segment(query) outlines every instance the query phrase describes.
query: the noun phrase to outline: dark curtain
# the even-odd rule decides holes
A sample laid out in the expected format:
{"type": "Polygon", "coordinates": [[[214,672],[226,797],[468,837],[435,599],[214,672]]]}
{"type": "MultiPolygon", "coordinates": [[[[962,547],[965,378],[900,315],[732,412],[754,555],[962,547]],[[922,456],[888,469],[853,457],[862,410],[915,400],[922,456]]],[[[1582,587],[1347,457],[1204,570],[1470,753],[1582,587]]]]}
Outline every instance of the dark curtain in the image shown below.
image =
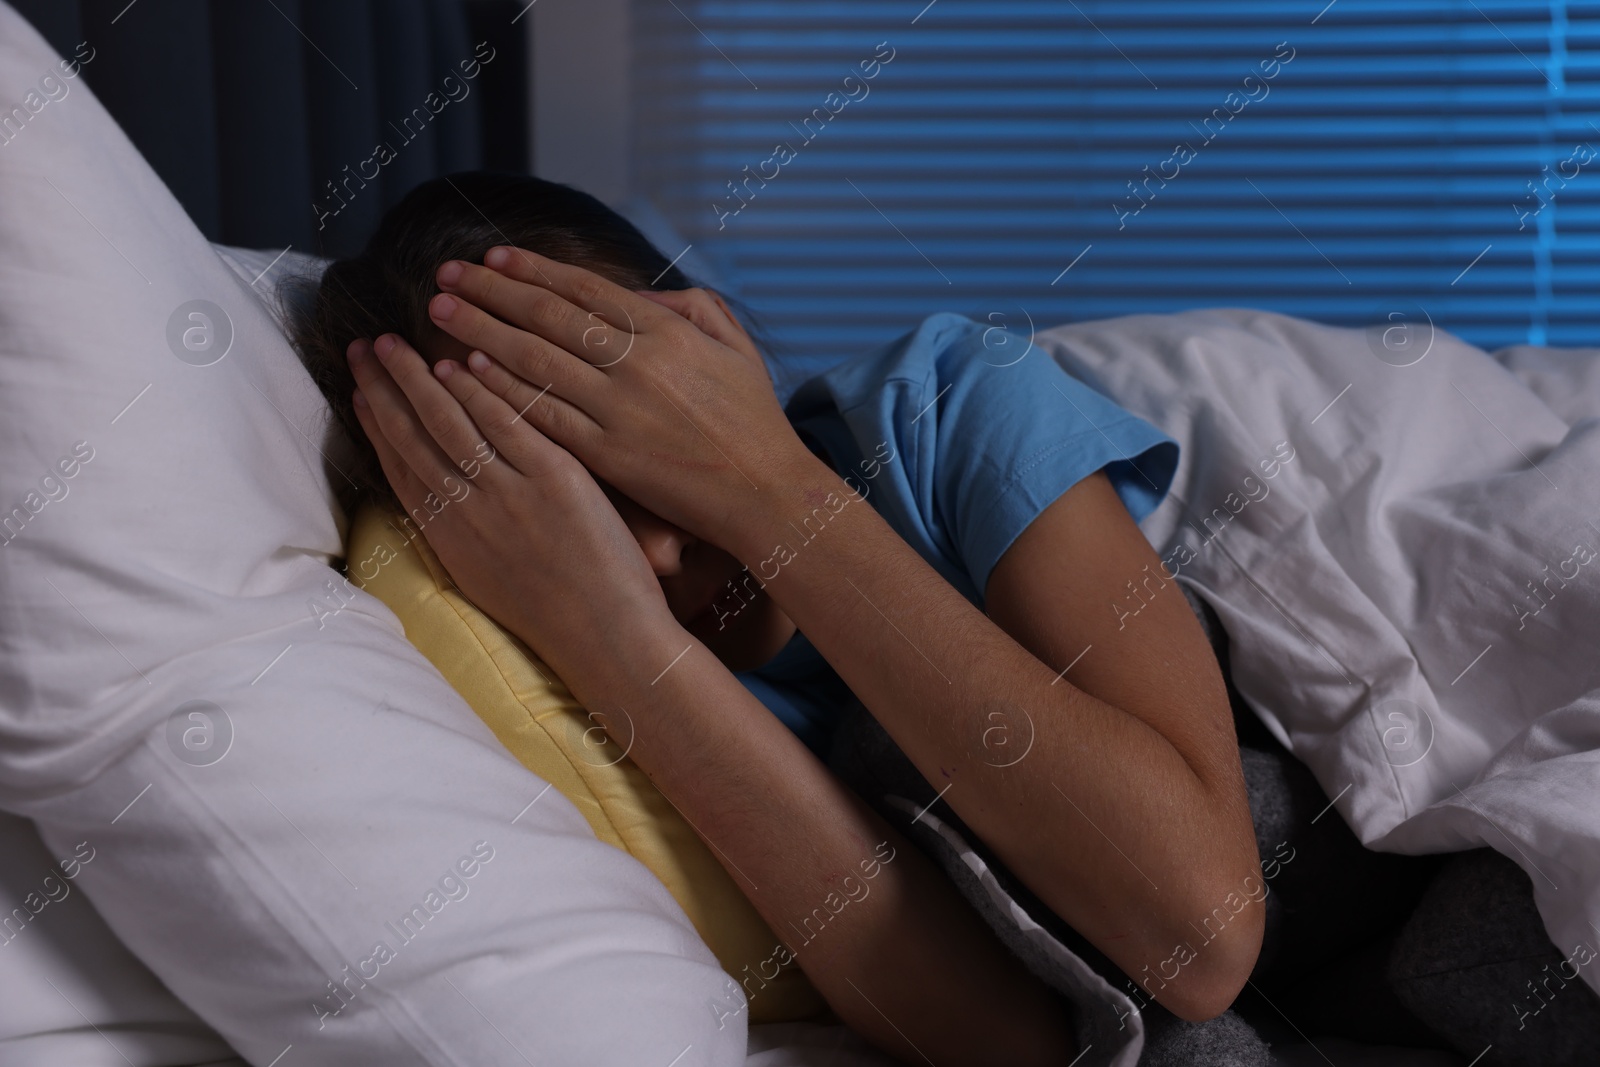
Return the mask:
{"type": "Polygon", "coordinates": [[[10,0],[60,52],[70,56],[83,40],[96,51],[81,75],[210,239],[243,246],[285,248],[338,257],[358,251],[384,210],[421,180],[466,168],[526,171],[528,155],[528,61],[523,0],[126,0],[10,0]]]}

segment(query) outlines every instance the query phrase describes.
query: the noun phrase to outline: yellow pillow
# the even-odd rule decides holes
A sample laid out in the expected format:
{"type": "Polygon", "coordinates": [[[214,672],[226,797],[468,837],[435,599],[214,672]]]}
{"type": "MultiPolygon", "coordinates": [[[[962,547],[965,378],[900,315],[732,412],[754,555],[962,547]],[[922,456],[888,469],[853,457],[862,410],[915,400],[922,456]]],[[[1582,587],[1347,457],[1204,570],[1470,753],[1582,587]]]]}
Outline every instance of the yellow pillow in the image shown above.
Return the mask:
{"type": "Polygon", "coordinates": [[[745,987],[752,1023],[795,1021],[824,1013],[826,1004],[796,965],[785,966],[772,977],[779,940],[692,828],[614,741],[599,728],[554,674],[521,642],[472,605],[454,587],[441,563],[414,527],[389,510],[370,503],[360,509],[351,528],[347,553],[350,581],[383,601],[401,620],[407,637],[436,667],[505,746],[524,765],[565,795],[586,818],[598,838],[630,853],[656,875],[676,899],[726,972],[745,987]]]}

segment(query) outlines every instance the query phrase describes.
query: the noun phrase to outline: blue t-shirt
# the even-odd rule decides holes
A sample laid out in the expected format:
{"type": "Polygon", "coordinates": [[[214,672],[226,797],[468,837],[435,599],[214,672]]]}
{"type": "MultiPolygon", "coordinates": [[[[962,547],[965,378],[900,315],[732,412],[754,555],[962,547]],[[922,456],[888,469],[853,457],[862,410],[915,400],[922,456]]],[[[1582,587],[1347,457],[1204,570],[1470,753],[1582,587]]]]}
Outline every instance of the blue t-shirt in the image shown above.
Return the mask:
{"type": "MultiPolygon", "coordinates": [[[[851,359],[804,383],[786,405],[790,422],[822,445],[836,471],[948,582],[981,609],[988,576],[1003,554],[1032,521],[1069,488],[1102,469],[1136,522],[1161,503],[1176,469],[1179,447],[1173,439],[1071,376],[1027,339],[949,312],[925,319],[913,332],[877,352],[851,359]]],[[[736,677],[814,751],[823,756],[839,712],[854,696],[799,632],[770,663],[736,677]]]]}

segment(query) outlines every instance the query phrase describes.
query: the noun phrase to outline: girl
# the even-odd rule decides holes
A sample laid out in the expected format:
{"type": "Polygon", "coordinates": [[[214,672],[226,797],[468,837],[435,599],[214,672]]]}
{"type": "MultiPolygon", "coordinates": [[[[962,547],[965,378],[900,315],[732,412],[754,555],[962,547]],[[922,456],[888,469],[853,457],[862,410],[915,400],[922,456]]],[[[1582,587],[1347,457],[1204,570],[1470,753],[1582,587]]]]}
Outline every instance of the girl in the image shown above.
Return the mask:
{"type": "Polygon", "coordinates": [[[1066,1063],[1077,1054],[1063,1007],[994,941],[939,872],[834,777],[819,758],[842,703],[858,698],[959,818],[1032,892],[1129,975],[1162,974],[1153,997],[1185,1020],[1219,1015],[1243,986],[1261,949],[1262,909],[1253,902],[1199,951],[1174,955],[1203,919],[1261,875],[1224,681],[1200,626],[1135,523],[1162,499],[1176,463],[1176,442],[1069,377],[1043,355],[1016,357],[1018,342],[954,315],[935,315],[895,345],[822,374],[780,407],[762,355],[721,296],[695,287],[627,222],[585,194],[533,178],[474,174],[428,182],[390,212],[362,256],[329,267],[301,332],[300,346],[353,436],[372,445],[353,481],[430,518],[425,535],[464,593],[542,656],[589,710],[631,724],[632,757],[705,838],[775,931],[788,929],[885,842],[877,892],[841,914],[797,959],[837,1015],[888,1052],[911,1061],[1066,1063]],[[1149,591],[1135,620],[1119,609],[1131,581],[1149,591]]]}

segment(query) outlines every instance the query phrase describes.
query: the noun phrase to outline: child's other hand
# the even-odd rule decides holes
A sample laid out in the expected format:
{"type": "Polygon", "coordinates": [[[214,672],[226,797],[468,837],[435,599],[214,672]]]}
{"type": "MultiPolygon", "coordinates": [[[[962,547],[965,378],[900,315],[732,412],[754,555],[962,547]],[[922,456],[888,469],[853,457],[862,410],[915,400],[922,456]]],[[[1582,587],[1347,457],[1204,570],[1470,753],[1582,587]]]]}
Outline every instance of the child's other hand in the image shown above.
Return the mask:
{"type": "MultiPolygon", "coordinates": [[[[431,370],[410,344],[389,334],[372,344],[360,339],[347,352],[359,388],[355,405],[358,419],[376,449],[389,482],[463,593],[540,653],[576,689],[578,681],[564,671],[617,637],[668,632],[677,625],[644,553],[595,479],[570,453],[547,438],[454,361],[442,361],[431,370]]],[[[564,403],[547,396],[538,404],[564,403]]]]}
{"type": "Polygon", "coordinates": [[[717,297],[700,290],[639,295],[580,268],[518,249],[496,248],[485,256],[486,267],[452,261],[437,272],[442,292],[429,306],[434,324],[460,342],[495,358],[468,360],[473,373],[516,412],[547,388],[549,393],[523,416],[597,475],[652,512],[705,541],[735,552],[758,536],[753,519],[772,494],[756,495],[765,487],[785,484],[817,462],[789,426],[757,349],[717,297]]]}

